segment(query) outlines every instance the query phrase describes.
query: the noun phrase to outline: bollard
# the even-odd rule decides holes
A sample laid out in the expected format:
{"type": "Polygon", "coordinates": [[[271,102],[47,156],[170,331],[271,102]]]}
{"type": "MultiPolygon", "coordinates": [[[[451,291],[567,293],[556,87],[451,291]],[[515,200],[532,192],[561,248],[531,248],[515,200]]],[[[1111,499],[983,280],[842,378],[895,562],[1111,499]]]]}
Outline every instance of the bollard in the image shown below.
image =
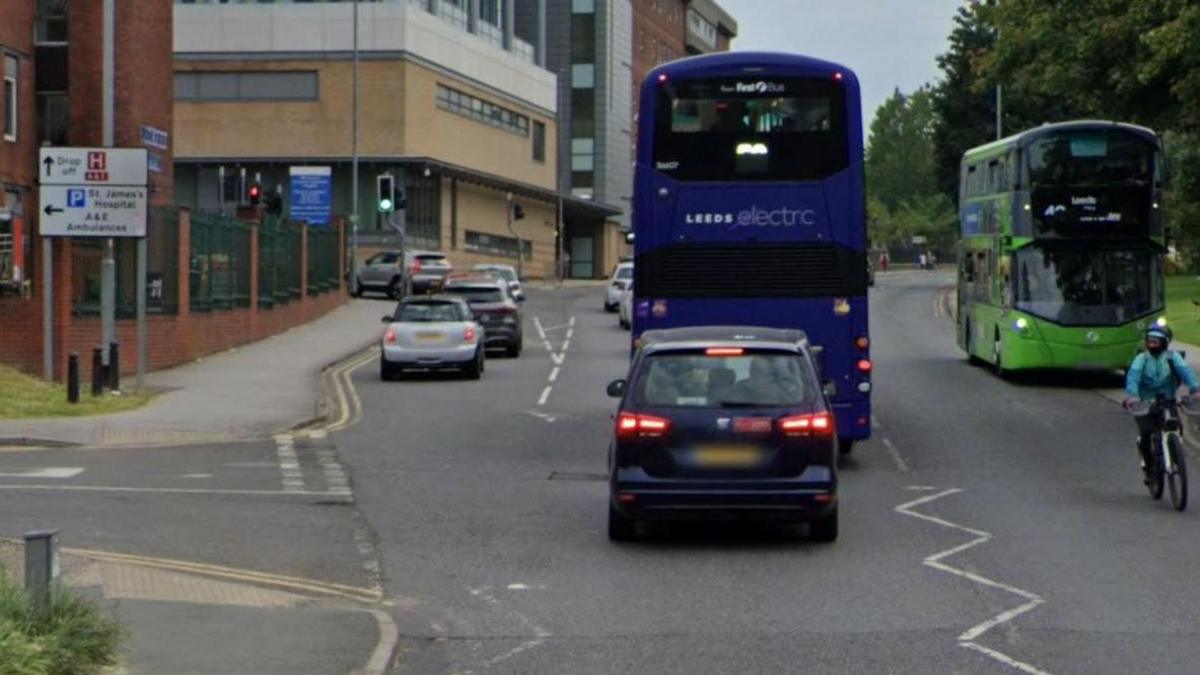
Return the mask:
{"type": "Polygon", "coordinates": [[[68,359],[67,380],[67,394],[68,402],[76,405],[79,401],[80,379],[79,368],[79,354],[76,352],[71,352],[68,359]]]}
{"type": "Polygon", "coordinates": [[[119,348],[118,343],[114,341],[110,343],[109,370],[109,388],[115,392],[120,390],[120,371],[119,348]]]}
{"type": "Polygon", "coordinates": [[[92,396],[99,396],[102,394],[104,381],[103,356],[103,349],[100,347],[95,347],[93,351],[92,368],[91,372],[92,376],[91,392],[92,396]]]}
{"type": "Polygon", "coordinates": [[[25,547],[25,589],[31,604],[39,615],[44,614],[50,606],[53,591],[56,590],[60,574],[58,554],[58,530],[42,530],[29,532],[24,535],[25,547]]]}

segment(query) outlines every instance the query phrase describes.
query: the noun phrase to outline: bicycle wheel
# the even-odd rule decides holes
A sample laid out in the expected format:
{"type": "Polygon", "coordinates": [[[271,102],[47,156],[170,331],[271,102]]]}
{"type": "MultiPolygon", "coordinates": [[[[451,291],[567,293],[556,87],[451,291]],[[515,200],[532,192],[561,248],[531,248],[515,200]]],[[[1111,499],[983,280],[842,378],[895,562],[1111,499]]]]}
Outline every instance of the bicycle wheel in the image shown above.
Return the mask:
{"type": "Polygon", "coordinates": [[[1150,495],[1153,499],[1158,500],[1163,496],[1164,488],[1164,476],[1161,464],[1161,436],[1155,433],[1151,438],[1151,445],[1149,475],[1150,480],[1147,485],[1150,495]]]}
{"type": "Polygon", "coordinates": [[[1184,511],[1187,505],[1188,495],[1188,489],[1185,452],[1180,437],[1176,434],[1171,434],[1168,438],[1168,446],[1174,467],[1174,471],[1166,477],[1172,505],[1178,511],[1184,511]]]}

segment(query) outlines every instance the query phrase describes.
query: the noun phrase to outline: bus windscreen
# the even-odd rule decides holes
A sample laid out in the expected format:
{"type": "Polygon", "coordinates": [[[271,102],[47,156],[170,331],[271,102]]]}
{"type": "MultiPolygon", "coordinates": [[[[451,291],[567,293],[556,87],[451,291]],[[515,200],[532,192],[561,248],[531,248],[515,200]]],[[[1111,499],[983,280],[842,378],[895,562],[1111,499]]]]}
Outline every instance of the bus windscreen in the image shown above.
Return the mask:
{"type": "Polygon", "coordinates": [[[747,82],[734,79],[695,79],[670,83],[661,90],[656,110],[654,154],[655,169],[676,179],[686,181],[790,181],[823,179],[847,167],[844,93],[835,81],[805,79],[747,82]]]}

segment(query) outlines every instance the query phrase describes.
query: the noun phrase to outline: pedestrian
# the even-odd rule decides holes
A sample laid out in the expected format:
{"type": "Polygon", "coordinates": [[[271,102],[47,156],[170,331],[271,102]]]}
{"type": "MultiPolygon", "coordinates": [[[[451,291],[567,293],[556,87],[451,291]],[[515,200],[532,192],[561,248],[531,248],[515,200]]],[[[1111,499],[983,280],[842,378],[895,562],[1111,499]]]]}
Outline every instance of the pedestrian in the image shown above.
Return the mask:
{"type": "Polygon", "coordinates": [[[919,270],[924,270],[927,266],[927,256],[923,251],[918,254],[917,261],[917,266],[919,270]]]}
{"type": "Polygon", "coordinates": [[[880,256],[880,267],[883,272],[887,272],[890,265],[890,257],[889,253],[885,249],[880,256]]]}
{"type": "Polygon", "coordinates": [[[928,260],[929,270],[932,271],[936,270],[937,260],[936,254],[930,251],[928,255],[928,260]]]}

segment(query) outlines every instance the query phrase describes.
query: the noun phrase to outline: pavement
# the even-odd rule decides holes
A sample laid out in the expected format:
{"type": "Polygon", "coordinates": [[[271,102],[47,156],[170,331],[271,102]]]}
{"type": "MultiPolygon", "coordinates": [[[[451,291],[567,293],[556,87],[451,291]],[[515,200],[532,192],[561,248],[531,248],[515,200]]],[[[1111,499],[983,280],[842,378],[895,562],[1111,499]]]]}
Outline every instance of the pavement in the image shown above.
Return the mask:
{"type": "Polygon", "coordinates": [[[147,374],[147,388],[162,393],[145,407],[125,413],[95,417],[0,421],[0,445],[69,445],[117,447],[226,442],[265,437],[322,414],[321,371],[330,364],[375,342],[380,334],[380,317],[393,309],[391,301],[362,299],[349,302],[315,321],[261,341],[202,358],[190,364],[147,374]]]}

